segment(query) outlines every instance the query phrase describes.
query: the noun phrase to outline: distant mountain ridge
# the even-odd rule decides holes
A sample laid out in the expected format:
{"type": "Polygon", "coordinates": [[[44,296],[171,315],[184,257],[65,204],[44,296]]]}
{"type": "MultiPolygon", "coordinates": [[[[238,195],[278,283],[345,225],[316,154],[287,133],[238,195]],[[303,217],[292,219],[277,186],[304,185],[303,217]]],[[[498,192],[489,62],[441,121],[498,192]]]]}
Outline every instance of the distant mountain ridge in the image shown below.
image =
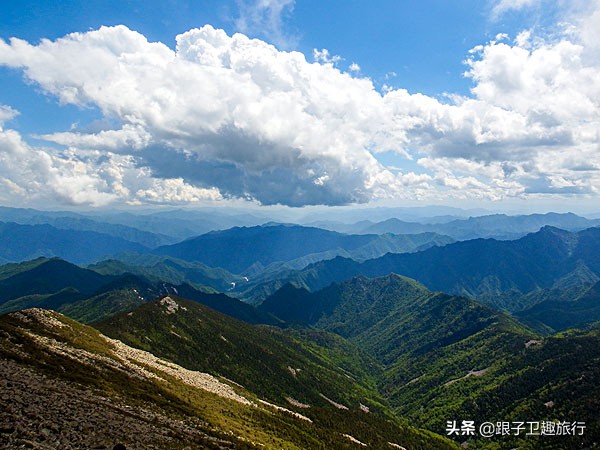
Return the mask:
{"type": "Polygon", "coordinates": [[[77,213],[69,211],[44,211],[27,208],[13,208],[0,206],[0,221],[11,222],[22,224],[48,224],[59,228],[101,232],[112,235],[122,237],[149,247],[153,247],[179,241],[183,239],[219,229],[225,229],[235,226],[248,226],[257,225],[272,219],[261,214],[253,215],[246,213],[237,212],[226,209],[205,208],[190,210],[181,209],[139,210],[133,213],[120,211],[90,211],[77,213]]]}
{"type": "Polygon", "coordinates": [[[550,287],[584,268],[590,273],[600,277],[600,228],[592,228],[573,233],[551,227],[545,227],[516,241],[499,241],[492,239],[481,239],[459,242],[440,247],[434,247],[417,253],[389,254],[362,263],[341,258],[315,263],[300,271],[293,272],[285,279],[252,287],[244,294],[250,299],[255,298],[252,288],[260,297],[273,292],[287,282],[315,291],[335,282],[349,279],[359,275],[374,277],[395,273],[416,279],[430,289],[481,299],[502,308],[512,309],[511,304],[496,304],[503,294],[510,292],[524,294],[538,289],[550,287]]]}
{"type": "Polygon", "coordinates": [[[210,287],[220,292],[230,291],[234,285],[244,283],[245,279],[239,275],[235,275],[223,269],[210,267],[202,263],[185,261],[167,256],[148,254],[132,253],[128,252],[114,255],[113,259],[103,260],[87,267],[102,274],[115,275],[126,273],[132,273],[156,282],[166,282],[176,284],[188,283],[198,287],[210,287]]]}
{"type": "Polygon", "coordinates": [[[544,330],[548,333],[563,331],[572,328],[584,328],[596,325],[600,320],[600,281],[589,287],[583,287],[577,290],[565,290],[557,292],[544,292],[546,299],[535,303],[530,308],[516,312],[515,316],[524,323],[538,329],[544,330]]]}
{"type": "Polygon", "coordinates": [[[11,299],[33,294],[51,294],[67,288],[73,288],[85,294],[90,294],[96,291],[102,286],[115,280],[115,277],[106,277],[88,269],[84,269],[58,258],[40,258],[23,264],[13,264],[1,267],[2,271],[0,278],[0,303],[11,299]]]}
{"type": "Polygon", "coordinates": [[[543,214],[517,215],[511,216],[504,214],[495,214],[448,220],[436,220],[425,218],[418,221],[410,221],[392,218],[379,222],[361,222],[351,225],[324,224],[325,229],[335,229],[339,226],[340,231],[351,233],[366,234],[374,233],[411,234],[415,233],[432,232],[452,237],[457,240],[467,240],[479,238],[493,238],[505,240],[512,239],[517,239],[528,233],[535,232],[545,226],[551,226],[571,231],[576,231],[600,225],[600,219],[588,219],[572,213],[547,213],[543,214]]]}
{"type": "Polygon", "coordinates": [[[47,224],[27,225],[0,222],[0,258],[15,262],[27,260],[39,257],[60,257],[79,264],[92,262],[118,252],[147,252],[149,248],[136,242],[129,241],[120,237],[94,231],[89,231],[65,229],[60,229],[47,224]]]}
{"type": "Polygon", "coordinates": [[[167,244],[176,242],[175,238],[159,233],[153,233],[122,224],[118,224],[103,222],[100,217],[91,217],[76,213],[64,211],[41,211],[32,209],[0,207],[0,221],[17,223],[23,225],[50,225],[56,228],[65,230],[92,231],[122,238],[142,245],[146,247],[152,248],[167,244]]]}
{"type": "Polygon", "coordinates": [[[255,264],[265,266],[277,262],[285,262],[325,252],[342,250],[359,259],[382,255],[390,251],[399,252],[410,251],[438,244],[442,245],[452,242],[450,238],[429,233],[411,236],[348,235],[320,229],[295,225],[269,224],[255,227],[235,227],[227,230],[211,232],[173,245],[165,246],[156,249],[152,252],[159,255],[166,255],[188,261],[198,261],[213,267],[220,267],[234,273],[241,274],[255,264]]]}

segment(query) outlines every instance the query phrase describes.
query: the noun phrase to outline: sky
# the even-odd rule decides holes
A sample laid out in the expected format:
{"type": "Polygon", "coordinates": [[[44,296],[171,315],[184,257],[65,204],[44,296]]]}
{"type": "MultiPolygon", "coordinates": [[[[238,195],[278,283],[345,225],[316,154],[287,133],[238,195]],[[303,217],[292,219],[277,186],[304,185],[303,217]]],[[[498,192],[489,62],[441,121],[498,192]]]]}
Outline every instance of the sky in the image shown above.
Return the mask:
{"type": "Polygon", "coordinates": [[[133,0],[43,1],[0,2],[0,205],[52,208],[86,208],[191,205],[280,205],[291,207],[358,205],[402,206],[432,204],[520,211],[600,211],[600,26],[600,0],[459,0],[383,1],[245,0],[217,1],[133,0]]]}

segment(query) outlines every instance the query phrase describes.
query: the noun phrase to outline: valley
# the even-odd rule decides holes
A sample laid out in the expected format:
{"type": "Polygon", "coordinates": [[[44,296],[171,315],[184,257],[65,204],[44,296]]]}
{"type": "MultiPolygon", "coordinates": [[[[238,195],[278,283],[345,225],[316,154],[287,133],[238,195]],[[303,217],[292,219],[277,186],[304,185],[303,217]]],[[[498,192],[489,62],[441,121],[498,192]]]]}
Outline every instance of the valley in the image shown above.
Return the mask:
{"type": "MultiPolygon", "coordinates": [[[[5,388],[1,440],[7,446],[36,442],[43,445],[109,446],[121,441],[136,449],[160,442],[161,448],[368,448],[445,449],[464,447],[476,449],[593,449],[600,438],[600,424],[596,413],[600,396],[600,348],[598,295],[600,235],[597,228],[567,231],[549,225],[513,240],[482,239],[460,240],[437,234],[345,234],[306,226],[270,223],[261,226],[237,227],[198,236],[165,246],[157,236],[154,248],[123,252],[121,247],[104,246],[106,253],[84,265],[55,255],[3,253],[17,261],[0,265],[0,347],[5,388]],[[538,421],[574,421],[585,424],[585,434],[552,436],[448,434],[449,421],[516,422],[525,418],[538,421]],[[77,418],[83,408],[96,411],[89,424],[95,433],[85,440],[77,418]],[[109,430],[117,421],[125,424],[118,435],[109,430]],[[42,418],[42,409],[52,411],[50,422],[42,418]]],[[[70,224],[52,215],[52,223],[70,224]]]]}

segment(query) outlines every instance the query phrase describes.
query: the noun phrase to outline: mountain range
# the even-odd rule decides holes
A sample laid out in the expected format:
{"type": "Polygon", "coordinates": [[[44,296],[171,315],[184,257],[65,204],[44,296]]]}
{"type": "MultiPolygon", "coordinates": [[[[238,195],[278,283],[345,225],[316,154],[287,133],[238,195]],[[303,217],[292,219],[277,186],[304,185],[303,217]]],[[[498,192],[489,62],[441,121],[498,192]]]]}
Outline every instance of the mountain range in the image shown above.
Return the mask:
{"type": "Polygon", "coordinates": [[[165,255],[188,261],[201,262],[209,266],[223,268],[231,272],[241,274],[248,270],[254,265],[258,265],[262,268],[276,262],[289,262],[303,258],[306,266],[310,262],[309,255],[314,255],[317,260],[330,259],[342,252],[357,260],[380,256],[389,252],[408,252],[415,251],[435,245],[444,245],[454,241],[450,238],[430,233],[397,236],[393,235],[348,235],[320,229],[295,225],[267,224],[262,226],[252,227],[236,227],[222,231],[215,231],[171,245],[160,247],[154,250],[154,254],[165,255]]]}
{"type": "MultiPolygon", "coordinates": [[[[325,436],[349,436],[374,448],[389,448],[387,443],[400,426],[401,446],[413,441],[411,448],[427,448],[447,442],[432,436],[434,444],[407,429],[399,417],[410,417],[411,423],[443,435],[448,417],[474,417],[498,420],[517,420],[520,414],[543,419],[566,419],[573,410],[590,428],[585,443],[598,438],[596,420],[599,336],[597,330],[569,333],[562,336],[543,337],[510,316],[471,299],[434,292],[414,280],[394,274],[378,278],[357,277],[313,292],[287,284],[256,308],[225,295],[202,292],[189,285],[154,284],[133,274],[105,275],[56,259],[42,259],[0,267],[4,311],[33,307],[53,308],[92,325],[108,336],[189,370],[207,373],[255,395],[263,401],[309,418],[322,432],[320,444],[305,444],[299,448],[327,448],[325,436]],[[502,397],[502,408],[496,408],[497,397],[502,397]],[[341,426],[352,422],[351,432],[341,426]],[[583,376],[576,383],[571,380],[574,375],[583,376]],[[378,423],[385,416],[387,425],[378,423]]],[[[507,439],[508,448],[540,449],[540,439],[507,439]]],[[[470,439],[474,448],[497,448],[498,440],[485,441],[470,439]]],[[[65,362],[55,361],[52,351],[44,350],[46,366],[58,367],[65,362]]],[[[567,437],[547,448],[578,448],[567,437]]],[[[19,370],[39,370],[31,355],[19,370]]],[[[592,304],[595,290],[591,289],[582,298],[582,304],[592,304]]],[[[39,353],[28,340],[20,350],[39,353]]],[[[70,346],[72,337],[62,335],[58,341],[70,346]]],[[[252,433],[267,426],[251,422],[252,433]]],[[[10,352],[8,360],[23,363],[10,352]]],[[[54,372],[56,382],[65,378],[54,372]]],[[[60,316],[51,315],[58,321],[67,321],[60,316]]],[[[336,440],[335,448],[345,448],[336,440]]],[[[13,336],[11,342],[22,342],[13,336]]]]}
{"type": "MultiPolygon", "coordinates": [[[[214,231],[179,242],[169,232],[153,234],[96,217],[60,213],[37,216],[30,210],[8,211],[22,220],[55,220],[54,224],[2,224],[19,238],[12,241],[6,232],[3,259],[19,261],[27,255],[51,255],[0,266],[0,447],[111,448],[117,439],[131,447],[190,448],[395,448],[554,449],[596,448],[600,438],[600,420],[597,416],[600,380],[600,227],[575,229],[589,223],[568,215],[523,216],[519,218],[488,217],[458,221],[451,217],[429,218],[440,226],[465,222],[485,233],[506,219],[506,234],[550,220],[570,220],[575,232],[547,225],[515,240],[481,238],[460,241],[432,232],[411,235],[347,234],[294,224],[268,223],[214,231]],[[448,435],[448,421],[515,422],[525,419],[547,423],[560,421],[579,424],[586,432],[576,436],[504,436],[448,435]],[[66,254],[80,263],[55,257],[66,254]],[[122,422],[122,431],[110,434],[122,422]]],[[[157,224],[168,219],[169,213],[146,212],[157,224]]],[[[230,215],[230,220],[250,221],[260,218],[230,215]]]]}
{"type": "MultiPolygon", "coordinates": [[[[432,292],[413,280],[397,275],[389,275],[381,278],[371,279],[360,277],[332,285],[314,293],[287,285],[265,300],[259,308],[297,326],[308,326],[333,332],[347,339],[382,365],[383,371],[378,380],[379,391],[398,415],[411,418],[415,424],[442,433],[449,419],[470,417],[492,422],[518,420],[523,417],[568,421],[574,410],[591,429],[598,430],[599,421],[595,412],[599,391],[600,333],[598,329],[543,338],[511,317],[470,299],[432,292]]],[[[525,439],[505,438],[500,448],[583,448],[584,444],[573,439],[549,445],[542,440],[530,437],[525,439]]],[[[484,439],[472,442],[473,448],[499,448],[484,439]]],[[[586,442],[590,443],[596,438],[588,436],[586,442]]]]}
{"type": "Polygon", "coordinates": [[[534,305],[520,303],[523,295],[540,289],[558,286],[567,281],[571,284],[581,285],[596,283],[600,278],[600,228],[592,228],[573,233],[551,227],[544,227],[539,231],[513,241],[500,241],[492,239],[478,239],[459,242],[414,253],[392,254],[361,262],[339,257],[328,261],[322,261],[290,274],[285,278],[247,287],[246,297],[254,300],[273,292],[287,282],[314,291],[322,288],[336,281],[341,281],[360,275],[374,277],[395,273],[416,279],[430,289],[479,299],[497,308],[512,311],[529,307],[534,305]]]}
{"type": "Polygon", "coordinates": [[[598,330],[573,332],[544,338],[509,316],[470,299],[432,292],[416,281],[395,274],[373,279],[358,277],[313,293],[288,285],[262,303],[256,316],[280,318],[279,328],[239,321],[197,301],[184,300],[172,293],[104,317],[90,328],[56,313],[38,309],[22,310],[0,317],[2,362],[13,370],[47,374],[53,383],[76,383],[116,392],[127,405],[137,397],[166,417],[174,417],[171,409],[199,415],[211,431],[223,439],[233,427],[239,437],[279,448],[351,448],[355,447],[394,448],[390,443],[409,448],[454,448],[452,443],[407,425],[399,417],[409,418],[412,424],[443,435],[448,418],[474,417],[486,421],[519,420],[523,415],[541,420],[570,420],[574,410],[589,429],[584,438],[563,437],[548,443],[542,438],[467,439],[471,448],[574,449],[600,438],[596,411],[600,361],[598,330]],[[210,376],[224,384],[216,392],[232,392],[271,411],[267,420],[261,411],[252,411],[181,386],[178,382],[210,376]],[[119,356],[127,355],[130,365],[124,379],[119,356]],[[154,374],[137,377],[140,365],[154,374]],[[119,341],[106,341],[98,331],[119,341]],[[58,368],[69,367],[68,378],[58,368]],[[152,379],[159,376],[158,392],[152,379]]]}
{"type": "Polygon", "coordinates": [[[98,232],[57,228],[47,224],[33,225],[24,225],[13,223],[6,223],[0,222],[0,257],[8,261],[18,262],[42,256],[49,257],[59,256],[72,262],[81,264],[95,261],[119,252],[146,252],[150,249],[141,244],[120,237],[98,232]]]}
{"type": "Polygon", "coordinates": [[[155,282],[165,282],[173,284],[179,284],[186,283],[192,285],[201,290],[206,290],[210,288],[219,292],[224,292],[230,290],[237,284],[245,283],[244,277],[230,273],[224,269],[210,267],[202,263],[185,261],[175,258],[144,253],[133,253],[127,252],[113,256],[119,259],[111,259],[103,260],[88,266],[91,270],[107,275],[119,275],[127,273],[131,273],[155,282]]]}
{"type": "Polygon", "coordinates": [[[534,232],[545,226],[551,226],[571,231],[578,231],[600,225],[600,221],[596,219],[588,219],[572,213],[546,213],[544,214],[536,214],[511,216],[503,214],[490,214],[464,218],[457,218],[452,216],[425,218],[409,221],[393,217],[380,222],[374,222],[367,220],[352,224],[326,223],[321,224],[323,228],[355,234],[381,234],[385,233],[400,234],[409,234],[431,232],[449,236],[457,240],[466,240],[480,238],[492,238],[504,240],[518,239],[528,233],[534,232]]]}
{"type": "Polygon", "coordinates": [[[531,327],[548,333],[552,333],[573,328],[582,328],[597,327],[597,323],[600,319],[600,281],[590,286],[585,285],[569,289],[554,289],[544,290],[540,293],[534,293],[543,299],[539,299],[529,308],[515,313],[515,317],[531,327]]]}
{"type": "Polygon", "coordinates": [[[85,212],[57,211],[44,211],[27,208],[12,208],[0,206],[0,221],[10,222],[33,225],[40,224],[48,224],[58,228],[88,231],[94,231],[121,237],[151,247],[175,242],[214,230],[230,228],[236,226],[252,226],[261,224],[274,219],[257,211],[252,214],[244,211],[233,211],[211,208],[189,210],[181,209],[140,210],[136,212],[114,211],[93,211],[85,212]]]}
{"type": "Polygon", "coordinates": [[[69,262],[56,258],[40,258],[28,262],[8,264],[0,267],[0,313],[35,307],[50,309],[64,313],[75,319],[90,323],[123,311],[129,311],[164,294],[179,294],[229,315],[251,323],[277,324],[278,320],[238,300],[221,293],[201,291],[186,283],[176,285],[165,282],[153,282],[139,276],[128,273],[117,275],[105,275],[89,269],[81,268],[69,262]]]}

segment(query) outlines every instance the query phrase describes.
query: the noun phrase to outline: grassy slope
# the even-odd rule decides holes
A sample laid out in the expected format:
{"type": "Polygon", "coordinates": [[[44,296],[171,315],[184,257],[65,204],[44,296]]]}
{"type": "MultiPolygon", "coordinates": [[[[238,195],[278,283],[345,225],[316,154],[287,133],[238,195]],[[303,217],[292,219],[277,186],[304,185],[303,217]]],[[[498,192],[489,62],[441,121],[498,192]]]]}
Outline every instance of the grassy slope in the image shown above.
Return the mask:
{"type": "MultiPolygon", "coordinates": [[[[110,345],[95,329],[80,324],[56,313],[44,312],[45,317],[49,317],[54,324],[44,325],[27,313],[25,321],[16,314],[0,316],[0,356],[42,372],[48,377],[57,378],[82,385],[114,400],[137,407],[141,405],[185,421],[201,419],[199,425],[208,435],[236,442],[236,448],[261,448],[306,449],[357,448],[358,446],[342,436],[343,431],[369,443],[372,448],[390,448],[388,441],[399,442],[411,448],[454,448],[449,442],[407,426],[401,427],[379,415],[365,413],[359,410],[342,411],[327,406],[317,413],[327,419],[320,423],[310,423],[271,408],[244,405],[190,386],[151,368],[162,380],[143,379],[114,368],[116,361],[110,345]],[[61,352],[50,351],[44,343],[44,338],[50,338],[65,350],[79,349],[105,358],[112,364],[86,363],[85,358],[72,358],[61,352]]],[[[258,404],[258,398],[251,392],[233,385],[238,392],[258,404]]],[[[172,448],[180,448],[195,442],[173,442],[172,448]]],[[[185,307],[192,309],[196,304],[188,303],[185,307]]]]}
{"type": "Polygon", "coordinates": [[[230,318],[195,303],[177,299],[178,303],[187,309],[179,309],[175,314],[166,314],[158,301],[145,305],[128,315],[120,315],[98,325],[103,332],[139,348],[145,349],[189,368],[222,375],[271,402],[285,406],[311,418],[316,424],[332,426],[341,433],[344,429],[361,441],[368,442],[377,447],[395,435],[411,448],[433,448],[440,443],[436,440],[418,433],[406,424],[394,419],[372,388],[374,383],[373,372],[377,370],[377,365],[371,361],[365,366],[356,349],[340,339],[322,332],[316,332],[323,345],[300,340],[304,332],[299,331],[287,333],[275,328],[250,325],[230,318]],[[311,406],[309,408],[300,408],[288,403],[287,397],[311,406]],[[334,408],[324,396],[349,409],[334,408]],[[364,413],[360,407],[361,403],[371,409],[372,413],[364,413]],[[351,370],[361,367],[356,373],[351,370]]]}

